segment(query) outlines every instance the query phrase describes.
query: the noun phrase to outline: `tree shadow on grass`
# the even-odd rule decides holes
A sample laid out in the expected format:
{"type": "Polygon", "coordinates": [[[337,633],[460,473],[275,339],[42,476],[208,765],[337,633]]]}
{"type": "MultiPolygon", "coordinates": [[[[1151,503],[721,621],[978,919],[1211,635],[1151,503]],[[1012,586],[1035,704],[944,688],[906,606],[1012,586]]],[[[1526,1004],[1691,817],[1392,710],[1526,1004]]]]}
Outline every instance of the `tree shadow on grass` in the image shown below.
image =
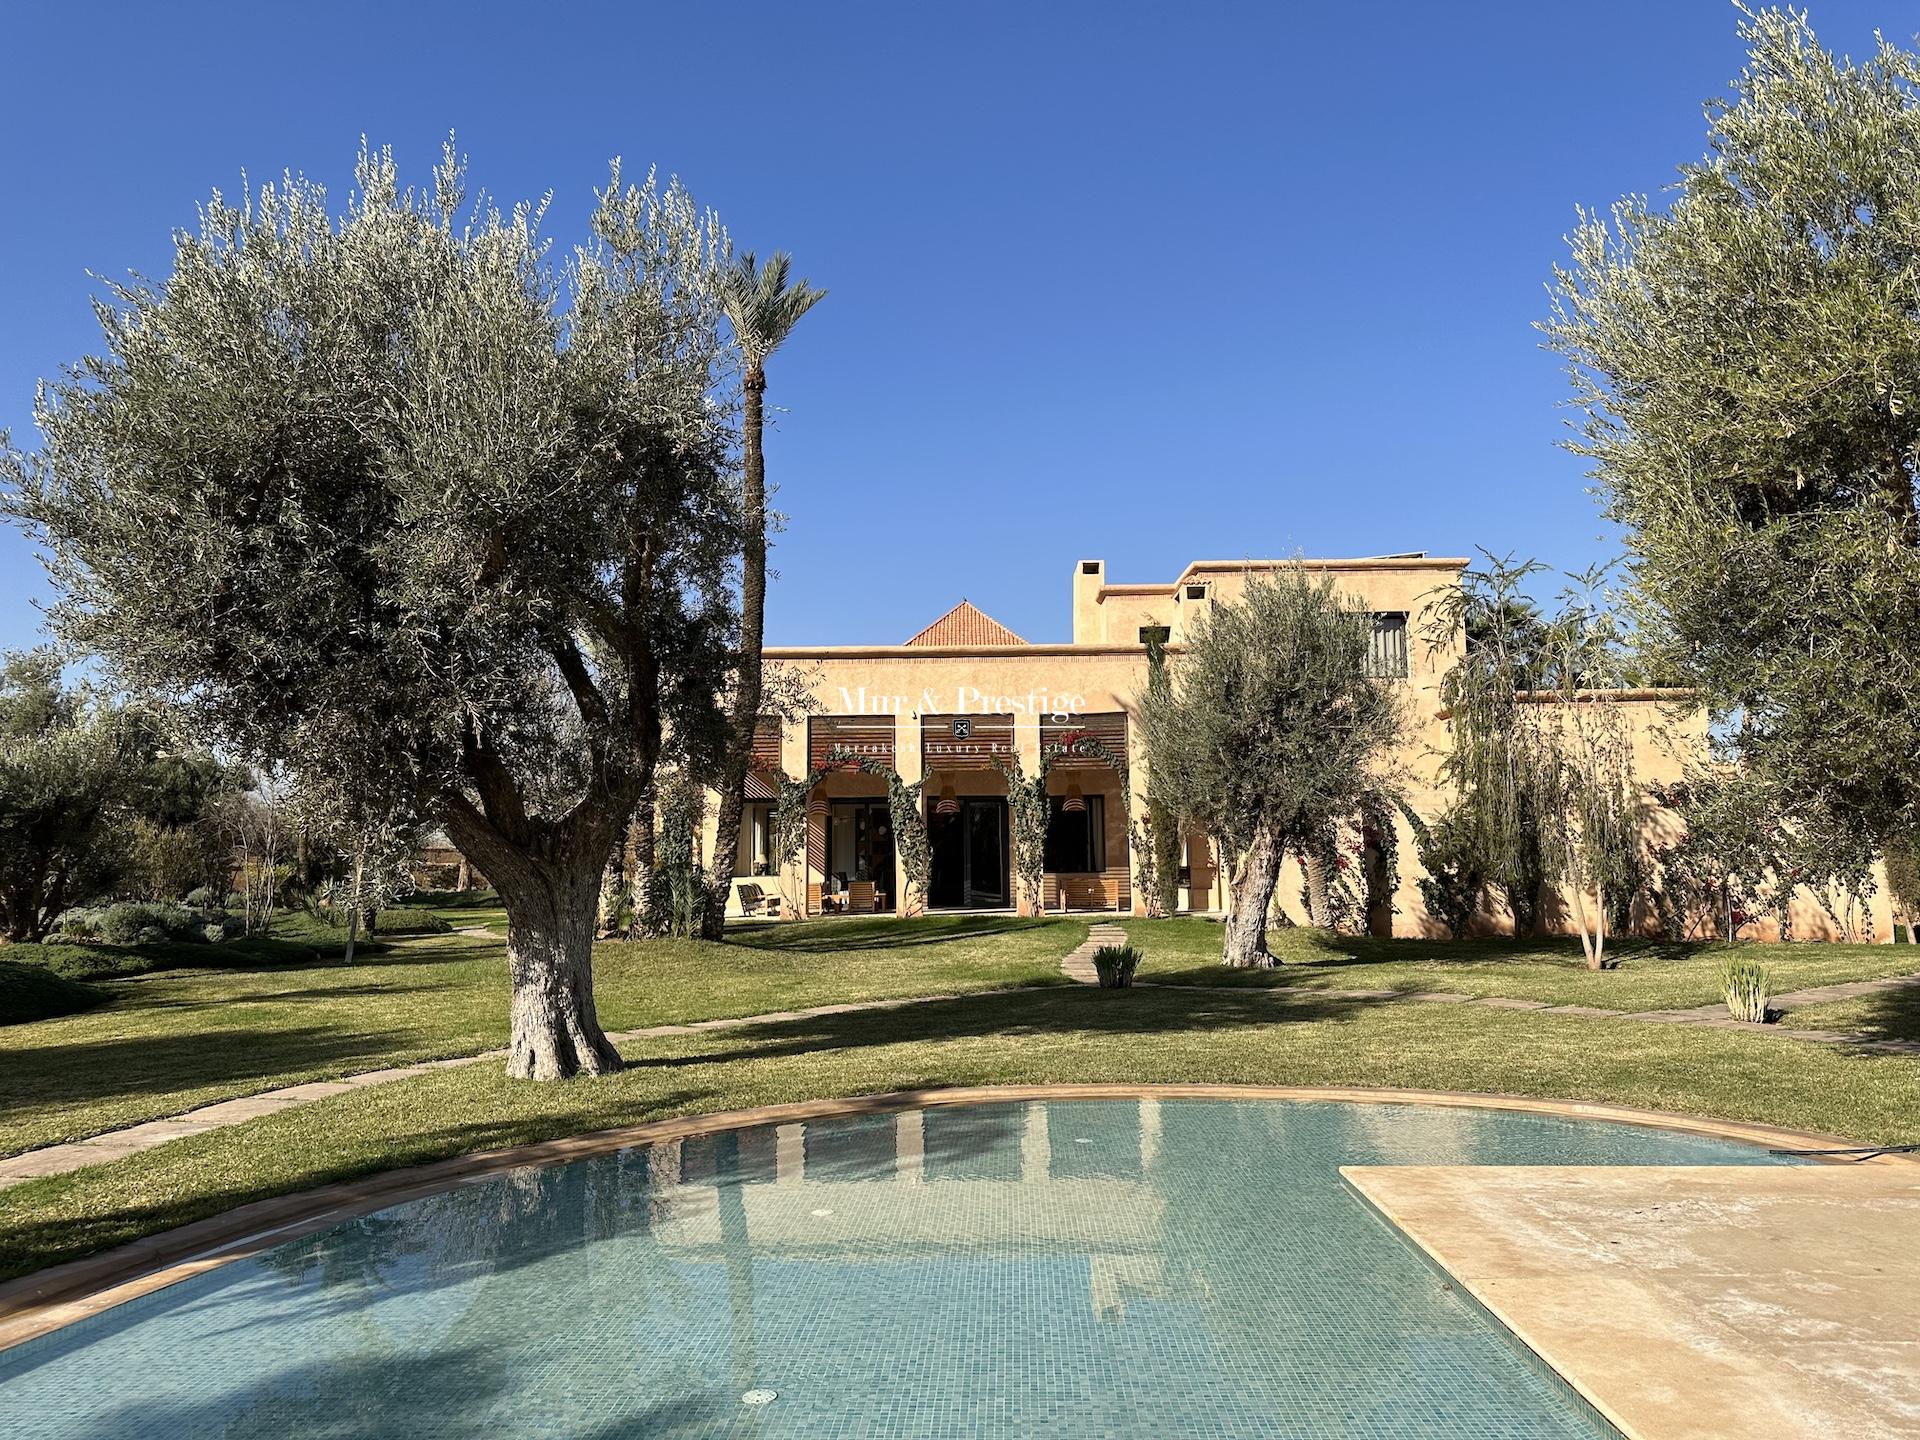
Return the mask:
{"type": "MultiPolygon", "coordinates": [[[[1876,1040],[1920,1043],[1920,985],[1910,984],[1890,988],[1865,996],[1859,1003],[1861,1016],[1848,1028],[1876,1040]]],[[[1786,1024],[1795,1024],[1792,1011],[1788,1011],[1786,1024]]]]}
{"type": "Polygon", "coordinates": [[[648,1054],[644,1042],[626,1059],[630,1069],[672,1069],[911,1043],[1029,1035],[1156,1036],[1237,1026],[1350,1020],[1388,1001],[1363,1000],[1303,988],[1280,997],[1251,989],[1246,996],[1178,989],[1104,990],[1089,986],[1047,986],[1007,993],[919,1001],[892,1008],[800,1017],[716,1032],[748,1042],[731,1049],[667,1055],[648,1054]]]}
{"type": "Polygon", "coordinates": [[[326,1027],[263,1030],[235,1029],[175,1034],[144,1034],[23,1049],[0,1050],[0,1095],[6,1095],[9,1109],[24,1103],[36,1106],[76,1104],[272,1078],[305,1070],[369,1068],[354,1062],[389,1059],[395,1043],[392,1035],[326,1027]]]}
{"type": "Polygon", "coordinates": [[[203,1010],[221,1010],[242,1004],[270,1004],[282,1002],[323,1001],[333,999],[385,999],[417,994],[445,994],[448,987],[428,983],[400,984],[369,981],[365,983],[297,988],[226,991],[210,996],[158,997],[133,996],[139,1011],[180,1013],[203,1010]]]}
{"type": "MultiPolygon", "coordinates": [[[[1515,940],[1509,937],[1474,937],[1458,940],[1348,936],[1329,931],[1300,928],[1276,932],[1270,943],[1280,963],[1269,969],[1230,969],[1211,956],[1203,958],[1186,951],[1156,957],[1152,948],[1152,929],[1136,932],[1136,941],[1147,950],[1150,972],[1143,968],[1142,979],[1167,985],[1269,988],[1311,984],[1317,977],[1353,972],[1356,983],[1364,983],[1366,969],[1382,965],[1426,964],[1436,967],[1437,977],[1448,968],[1531,966],[1546,969],[1585,970],[1585,964],[1577,938],[1556,936],[1515,940]]],[[[1635,938],[1609,939],[1609,952],[1618,968],[1640,968],[1692,959],[1707,946],[1702,942],[1675,942],[1635,938]]]]}
{"type": "Polygon", "coordinates": [[[724,943],[749,949],[816,954],[871,950],[892,950],[1003,936],[1057,926],[1060,917],[961,916],[957,917],[923,917],[905,921],[892,917],[859,917],[827,918],[789,924],[774,923],[728,931],[724,943]]]}

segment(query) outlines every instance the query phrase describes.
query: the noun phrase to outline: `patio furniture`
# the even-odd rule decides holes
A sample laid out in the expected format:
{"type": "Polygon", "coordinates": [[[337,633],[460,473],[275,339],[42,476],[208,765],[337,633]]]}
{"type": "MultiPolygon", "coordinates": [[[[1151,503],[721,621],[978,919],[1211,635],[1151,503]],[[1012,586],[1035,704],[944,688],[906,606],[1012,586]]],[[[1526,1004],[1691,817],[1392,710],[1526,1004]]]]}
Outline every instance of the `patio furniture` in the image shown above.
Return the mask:
{"type": "Polygon", "coordinates": [[[871,881],[855,880],[849,885],[847,896],[849,912],[860,914],[878,913],[878,897],[876,884],[871,881]]]}
{"type": "Polygon", "coordinates": [[[776,918],[781,914],[781,898],[777,895],[769,895],[759,884],[743,883],[738,888],[738,894],[743,914],[750,916],[760,915],[776,918]]]}

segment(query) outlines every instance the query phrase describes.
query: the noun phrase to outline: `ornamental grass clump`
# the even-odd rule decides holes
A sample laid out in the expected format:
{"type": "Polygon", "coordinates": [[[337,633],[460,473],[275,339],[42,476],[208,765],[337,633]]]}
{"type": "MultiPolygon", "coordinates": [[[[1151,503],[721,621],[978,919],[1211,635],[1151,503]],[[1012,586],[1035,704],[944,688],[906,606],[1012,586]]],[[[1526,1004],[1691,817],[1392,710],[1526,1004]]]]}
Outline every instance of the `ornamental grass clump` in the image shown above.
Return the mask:
{"type": "Polygon", "coordinates": [[[1131,945],[1106,945],[1095,949],[1092,959],[1100,988],[1130,988],[1141,958],[1140,952],[1131,945]]]}
{"type": "Polygon", "coordinates": [[[1770,974],[1766,966],[1751,956],[1737,953],[1727,957],[1722,963],[1720,972],[1724,997],[1730,1016],[1735,1020],[1750,1023],[1765,1023],[1768,1017],[1767,1002],[1770,990],[1770,974]]]}

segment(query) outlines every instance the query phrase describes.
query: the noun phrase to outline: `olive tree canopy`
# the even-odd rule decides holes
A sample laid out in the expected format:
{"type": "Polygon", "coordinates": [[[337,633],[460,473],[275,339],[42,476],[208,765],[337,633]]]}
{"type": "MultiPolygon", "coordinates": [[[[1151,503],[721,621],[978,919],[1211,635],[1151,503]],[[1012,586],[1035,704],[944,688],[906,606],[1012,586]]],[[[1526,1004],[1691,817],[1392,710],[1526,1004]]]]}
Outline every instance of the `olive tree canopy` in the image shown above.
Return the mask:
{"type": "Polygon", "coordinates": [[[119,681],[169,698],[236,755],[333,775],[369,804],[415,798],[496,883],[509,913],[512,1025],[509,1073],[546,1079],[618,1067],[593,1010],[589,951],[600,873],[671,732],[714,733],[713,700],[724,682],[739,508],[728,408],[716,399],[724,354],[714,280],[726,239],[678,185],[622,187],[618,165],[593,217],[592,242],[556,265],[539,233],[540,208],[469,205],[451,146],[429,190],[402,189],[390,152],[362,152],[353,196],[336,218],[321,187],[292,175],[232,203],[215,194],[195,231],[178,233],[171,276],[116,284],[98,308],[105,348],[41,390],[37,452],[5,451],[6,506],[42,545],[58,596],[53,623],[66,642],[102,655],[119,681]]]}
{"type": "Polygon", "coordinates": [[[1153,790],[1180,819],[1205,827],[1230,862],[1231,897],[1223,960],[1234,967],[1272,964],[1265,936],[1268,912],[1283,856],[1328,826],[1355,814],[1388,780],[1383,768],[1401,729],[1400,705],[1388,682],[1368,678],[1369,616],[1324,579],[1317,581],[1293,566],[1270,578],[1252,576],[1239,603],[1217,607],[1183,649],[1170,653],[1166,670],[1139,699],[1153,790]]]}
{"type": "Polygon", "coordinates": [[[1627,197],[1607,215],[1584,215],[1557,276],[1547,342],[1567,360],[1581,425],[1573,449],[1589,458],[1610,514],[1623,524],[1643,609],[1639,619],[1661,673],[1697,688],[1719,713],[1746,775],[1795,826],[1844,822],[1882,839],[1912,826],[1920,796],[1920,533],[1914,504],[1920,413],[1920,56],[1886,41],[1857,63],[1820,47],[1803,14],[1748,11],[1740,31],[1752,54],[1730,97],[1707,106],[1708,155],[1684,166],[1669,198],[1627,197]]]}

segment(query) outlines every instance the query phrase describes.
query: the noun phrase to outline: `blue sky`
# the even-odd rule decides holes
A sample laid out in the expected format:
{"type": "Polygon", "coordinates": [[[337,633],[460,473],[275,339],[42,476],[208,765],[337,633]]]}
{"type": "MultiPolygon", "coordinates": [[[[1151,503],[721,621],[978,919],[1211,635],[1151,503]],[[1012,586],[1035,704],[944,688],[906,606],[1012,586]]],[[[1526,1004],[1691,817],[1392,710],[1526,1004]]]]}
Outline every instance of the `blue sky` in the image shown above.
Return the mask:
{"type": "MultiPolygon", "coordinates": [[[[771,367],[769,467],[791,526],[777,544],[770,642],[898,642],[964,595],[1032,640],[1067,639],[1072,563],[1104,557],[1112,581],[1170,580],[1190,558],[1511,550],[1572,568],[1614,552],[1575,459],[1558,450],[1564,382],[1530,330],[1575,207],[1661,186],[1705,145],[1700,106],[1740,69],[1734,9],[1719,0],[1618,0],[1606,6],[1506,3],[763,5],[180,4],[21,7],[9,16],[0,104],[0,424],[30,440],[33,381],[95,345],[88,273],[163,268],[170,233],[212,187],[299,168],[343,195],[362,131],[423,177],[451,128],[485,188],[506,200],[553,191],[550,235],[572,242],[612,155],[680,174],[746,246],[793,251],[799,271],[832,290],[771,367]]],[[[0,647],[33,642],[44,584],[24,542],[0,533],[0,647]]],[[[1895,1],[1810,0],[1825,42],[1859,54],[1877,24],[1903,37],[1920,19],[1895,1]]]]}

